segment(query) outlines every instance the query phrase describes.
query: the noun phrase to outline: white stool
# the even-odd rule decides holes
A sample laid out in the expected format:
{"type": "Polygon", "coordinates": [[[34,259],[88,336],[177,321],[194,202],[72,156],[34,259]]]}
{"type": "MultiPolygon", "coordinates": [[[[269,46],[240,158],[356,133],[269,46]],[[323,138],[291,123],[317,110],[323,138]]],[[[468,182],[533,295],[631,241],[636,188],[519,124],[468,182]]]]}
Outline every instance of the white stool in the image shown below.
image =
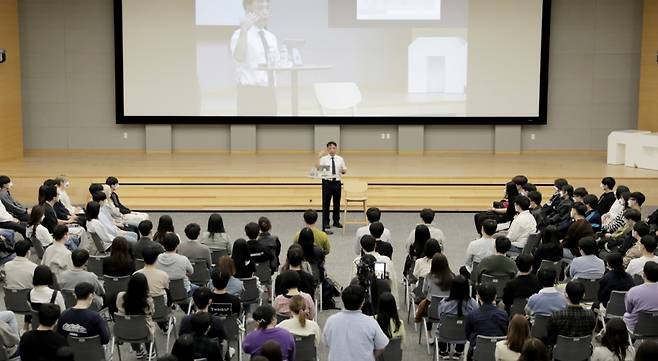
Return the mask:
{"type": "Polygon", "coordinates": [[[649,131],[635,130],[620,130],[611,132],[608,137],[607,154],[607,164],[615,165],[622,164],[633,167],[635,166],[630,156],[633,152],[632,148],[637,143],[639,135],[651,133],[649,131]]]}
{"type": "Polygon", "coordinates": [[[648,134],[643,134],[639,135],[636,143],[633,147],[632,161],[636,167],[645,169],[658,170],[658,133],[652,133],[648,134]]]}

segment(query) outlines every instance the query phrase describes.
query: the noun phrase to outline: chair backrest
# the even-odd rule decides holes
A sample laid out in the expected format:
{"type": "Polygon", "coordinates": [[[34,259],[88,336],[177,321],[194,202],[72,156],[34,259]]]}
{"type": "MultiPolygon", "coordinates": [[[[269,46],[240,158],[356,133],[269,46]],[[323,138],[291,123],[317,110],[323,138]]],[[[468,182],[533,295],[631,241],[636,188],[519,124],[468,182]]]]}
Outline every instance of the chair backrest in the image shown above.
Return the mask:
{"type": "Polygon", "coordinates": [[[270,283],[271,281],[272,273],[271,271],[269,262],[263,262],[259,263],[255,263],[255,274],[258,278],[259,281],[264,284],[266,283],[270,283]]]}
{"type": "Polygon", "coordinates": [[[103,278],[103,283],[106,294],[111,295],[116,295],[120,292],[126,290],[131,276],[126,276],[116,277],[104,275],[103,278]]]}
{"type": "Polygon", "coordinates": [[[574,279],[574,281],[581,283],[585,289],[585,293],[582,300],[584,302],[596,302],[598,299],[598,293],[600,286],[600,279],[574,279]]]}
{"type": "Polygon", "coordinates": [[[510,308],[510,317],[512,317],[517,314],[521,315],[525,315],[525,308],[527,304],[528,299],[526,298],[515,298],[510,308]]]}
{"type": "Polygon", "coordinates": [[[234,314],[231,303],[211,303],[209,306],[208,311],[210,314],[221,317],[227,318],[234,314]]]}
{"type": "Polygon", "coordinates": [[[534,321],[531,328],[531,336],[544,340],[548,335],[548,328],[550,316],[540,315],[534,315],[534,321]]]}
{"type": "Polygon", "coordinates": [[[316,263],[309,263],[312,273],[313,278],[316,284],[317,284],[320,282],[321,276],[320,272],[321,273],[319,265],[316,263]]]}
{"type": "Polygon", "coordinates": [[[414,302],[419,303],[422,298],[424,298],[422,291],[423,286],[424,282],[424,277],[419,277],[417,282],[415,286],[412,288],[411,292],[413,296],[414,302]]]}
{"type": "Polygon", "coordinates": [[[145,261],[142,259],[135,259],[135,268],[136,270],[140,270],[144,268],[145,264],[145,261]]]}
{"type": "Polygon", "coordinates": [[[126,315],[114,314],[115,321],[114,324],[114,335],[118,340],[126,342],[144,342],[150,339],[150,334],[145,315],[126,315]]]}
{"type": "Polygon", "coordinates": [[[76,304],[76,297],[73,290],[67,289],[62,289],[61,292],[64,300],[65,306],[68,309],[72,307],[76,304]]]}
{"type": "Polygon", "coordinates": [[[361,93],[358,86],[352,82],[336,82],[334,83],[318,83],[314,84],[315,96],[323,115],[326,114],[327,110],[334,111],[351,110],[352,115],[356,115],[356,106],[361,103],[362,99],[361,93]]]}
{"type": "Polygon", "coordinates": [[[188,293],[185,287],[184,279],[174,279],[170,280],[169,287],[170,296],[173,303],[185,303],[188,299],[188,293]]]}
{"type": "Polygon", "coordinates": [[[428,307],[428,321],[435,323],[439,322],[439,314],[438,310],[440,302],[444,299],[444,297],[433,295],[430,300],[430,304],[428,307]]]}
{"type": "Polygon", "coordinates": [[[402,342],[401,338],[394,338],[389,340],[389,342],[384,351],[381,355],[376,361],[402,361],[403,352],[402,349],[402,342]]]}
{"type": "Polygon", "coordinates": [[[9,356],[5,347],[1,342],[0,345],[0,361],[7,361],[9,360],[9,356]]]}
{"type": "Polygon", "coordinates": [[[368,183],[366,181],[354,180],[344,180],[343,184],[343,188],[345,193],[345,198],[356,197],[363,197],[367,196],[368,187],[368,183]]]}
{"type": "Polygon", "coordinates": [[[510,277],[500,276],[494,276],[486,274],[481,274],[481,284],[488,284],[493,285],[496,289],[496,298],[501,299],[503,295],[504,289],[506,285],[511,279],[510,277]]]}
{"type": "Polygon", "coordinates": [[[658,312],[653,312],[641,311],[638,316],[637,323],[633,332],[634,335],[644,338],[654,338],[658,337],[658,312]]]}
{"type": "Polygon", "coordinates": [[[476,343],[473,354],[473,360],[478,361],[495,361],[495,355],[496,343],[507,338],[505,336],[495,337],[490,337],[486,336],[478,335],[476,341],[476,343]]]}
{"type": "Polygon", "coordinates": [[[638,285],[640,285],[644,283],[644,279],[643,279],[642,275],[638,274],[634,274],[633,277],[634,284],[637,286],[638,285]]]}
{"type": "Polygon", "coordinates": [[[576,361],[580,361],[589,360],[592,353],[592,337],[591,335],[579,337],[567,337],[562,335],[558,335],[556,344],[553,351],[553,360],[576,361]]]}
{"type": "Polygon", "coordinates": [[[240,333],[240,322],[237,314],[232,314],[226,317],[220,316],[222,319],[222,323],[226,336],[229,341],[233,341],[238,340],[240,333]]]}
{"type": "Polygon", "coordinates": [[[72,348],[74,355],[74,361],[105,361],[105,352],[100,340],[100,336],[97,335],[92,337],[78,337],[68,336],[68,345],[72,348]]]}
{"type": "Polygon", "coordinates": [[[168,321],[171,312],[171,308],[167,307],[165,297],[164,295],[160,295],[152,298],[154,305],[154,312],[152,316],[153,321],[158,322],[164,322],[168,321]]]}
{"type": "Polygon", "coordinates": [[[241,279],[242,283],[243,281],[244,291],[240,298],[242,303],[248,304],[257,303],[259,299],[260,295],[258,284],[258,279],[255,275],[254,277],[241,279]]]}
{"type": "Polygon", "coordinates": [[[295,345],[295,361],[316,361],[317,352],[315,344],[315,335],[302,336],[294,335],[295,345]]]}
{"type": "Polygon", "coordinates": [[[31,310],[31,306],[28,302],[28,296],[31,290],[32,289],[9,289],[3,286],[4,294],[4,300],[6,309],[18,314],[30,314],[31,310]]]}
{"type": "Polygon", "coordinates": [[[556,277],[557,279],[561,279],[561,277],[563,261],[557,261],[555,262],[547,260],[542,260],[539,268],[538,271],[542,269],[553,269],[556,273],[556,277]]]}
{"type": "Polygon", "coordinates": [[[479,262],[473,262],[472,265],[471,279],[471,283],[475,285],[478,282],[477,277],[479,269],[479,262]]]}
{"type": "Polygon", "coordinates": [[[205,259],[197,259],[192,261],[192,263],[194,270],[193,274],[190,277],[190,282],[200,286],[205,286],[210,279],[210,272],[207,266],[205,259]]]}
{"type": "Polygon", "coordinates": [[[35,235],[30,236],[30,240],[37,256],[41,260],[45,251],[41,242],[35,235]]]}
{"type": "Polygon", "coordinates": [[[466,317],[459,317],[455,315],[448,314],[444,314],[441,319],[438,329],[438,337],[440,342],[464,344],[467,340],[465,329],[466,317]]]}
{"type": "Polygon", "coordinates": [[[228,251],[224,249],[211,249],[211,260],[213,264],[213,265],[217,265],[219,258],[221,258],[223,256],[228,256],[228,251]]]}
{"type": "Polygon", "coordinates": [[[106,254],[106,251],[104,243],[98,234],[94,232],[88,232],[93,241],[94,244],[97,249],[98,254],[102,255],[106,254]]]}
{"type": "Polygon", "coordinates": [[[625,302],[626,291],[612,291],[606,309],[606,317],[610,318],[611,317],[618,317],[616,318],[622,317],[626,311],[625,302]]]}
{"type": "Polygon", "coordinates": [[[100,278],[104,277],[103,276],[103,268],[102,270],[103,259],[108,256],[90,256],[87,263],[87,269],[88,271],[93,273],[99,277],[100,278]]]}
{"type": "Polygon", "coordinates": [[[528,237],[525,247],[522,249],[521,254],[524,255],[530,255],[534,254],[535,249],[538,247],[541,241],[541,232],[537,232],[535,233],[531,233],[528,237]]]}
{"type": "Polygon", "coordinates": [[[276,313],[277,324],[282,322],[290,318],[290,315],[288,314],[280,313],[276,313]]]}

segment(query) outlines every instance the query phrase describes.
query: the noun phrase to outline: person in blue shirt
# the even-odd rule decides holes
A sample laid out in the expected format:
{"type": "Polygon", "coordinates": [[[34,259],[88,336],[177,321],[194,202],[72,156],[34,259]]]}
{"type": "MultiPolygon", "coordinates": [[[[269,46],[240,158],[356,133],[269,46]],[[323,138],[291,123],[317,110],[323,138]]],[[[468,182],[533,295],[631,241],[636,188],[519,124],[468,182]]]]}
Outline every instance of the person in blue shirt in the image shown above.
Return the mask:
{"type": "Polygon", "coordinates": [[[596,195],[592,194],[588,194],[582,198],[582,202],[586,205],[587,211],[585,215],[585,219],[589,222],[593,229],[595,233],[599,232],[601,229],[601,222],[602,224],[601,216],[597,210],[599,201],[596,195]]]}

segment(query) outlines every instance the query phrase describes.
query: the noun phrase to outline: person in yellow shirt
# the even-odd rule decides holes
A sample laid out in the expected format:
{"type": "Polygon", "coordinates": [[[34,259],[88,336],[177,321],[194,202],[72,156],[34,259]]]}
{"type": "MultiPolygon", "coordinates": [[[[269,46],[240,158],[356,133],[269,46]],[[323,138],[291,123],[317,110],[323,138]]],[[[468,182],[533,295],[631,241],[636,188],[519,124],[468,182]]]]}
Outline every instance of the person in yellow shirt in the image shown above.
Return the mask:
{"type": "MultiPolygon", "coordinates": [[[[309,209],[304,212],[303,216],[305,223],[305,227],[310,229],[313,231],[314,239],[314,243],[318,246],[324,250],[325,256],[329,254],[331,246],[327,235],[325,232],[317,228],[315,224],[316,224],[318,217],[317,212],[311,209],[309,209]]],[[[294,244],[298,242],[300,230],[294,235],[293,240],[294,244]]]]}

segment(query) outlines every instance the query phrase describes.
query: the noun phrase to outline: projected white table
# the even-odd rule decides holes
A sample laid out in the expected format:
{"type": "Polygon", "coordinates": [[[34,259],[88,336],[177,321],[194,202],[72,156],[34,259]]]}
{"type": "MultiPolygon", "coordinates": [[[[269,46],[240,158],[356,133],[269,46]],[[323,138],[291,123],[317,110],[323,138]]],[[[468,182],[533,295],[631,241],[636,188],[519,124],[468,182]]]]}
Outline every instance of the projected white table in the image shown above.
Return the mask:
{"type": "Polygon", "coordinates": [[[292,116],[299,116],[299,91],[298,86],[299,72],[327,70],[332,69],[332,66],[326,65],[309,65],[286,67],[271,67],[262,65],[257,69],[268,71],[268,78],[271,86],[273,86],[272,80],[275,72],[283,73],[285,72],[289,72],[291,76],[291,94],[292,116]]]}

